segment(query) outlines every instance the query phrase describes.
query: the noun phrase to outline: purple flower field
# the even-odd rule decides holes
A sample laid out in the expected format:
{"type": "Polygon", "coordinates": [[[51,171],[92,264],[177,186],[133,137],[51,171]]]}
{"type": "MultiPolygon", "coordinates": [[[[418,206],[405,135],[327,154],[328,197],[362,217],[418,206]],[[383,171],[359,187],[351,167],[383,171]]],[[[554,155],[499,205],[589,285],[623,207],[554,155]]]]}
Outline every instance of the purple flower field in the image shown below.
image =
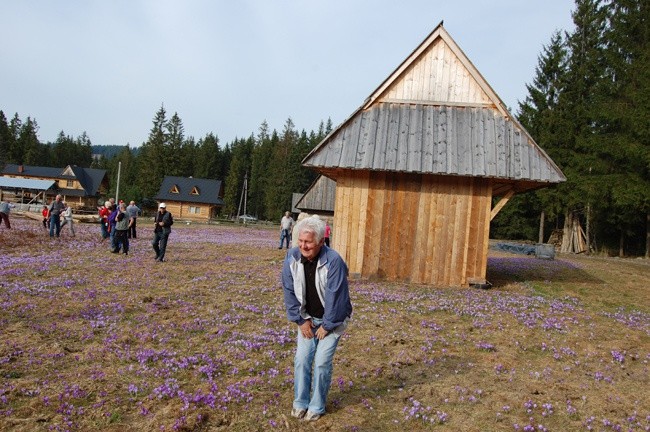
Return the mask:
{"type": "Polygon", "coordinates": [[[60,238],[51,240],[39,222],[12,215],[12,230],[0,229],[0,431],[253,431],[288,430],[359,431],[650,431],[650,265],[647,261],[563,256],[550,261],[501,253],[489,257],[487,278],[496,285],[492,290],[445,288],[352,280],[353,319],[337,350],[327,414],[310,425],[289,416],[293,394],[293,358],[295,327],[286,321],[279,276],[285,251],[277,250],[278,230],[252,226],[174,224],[165,263],[155,262],[150,243],[152,231],[143,219],[128,256],[110,253],[108,242],[100,243],[98,225],[77,224],[74,239],[64,227],[60,238]]]}

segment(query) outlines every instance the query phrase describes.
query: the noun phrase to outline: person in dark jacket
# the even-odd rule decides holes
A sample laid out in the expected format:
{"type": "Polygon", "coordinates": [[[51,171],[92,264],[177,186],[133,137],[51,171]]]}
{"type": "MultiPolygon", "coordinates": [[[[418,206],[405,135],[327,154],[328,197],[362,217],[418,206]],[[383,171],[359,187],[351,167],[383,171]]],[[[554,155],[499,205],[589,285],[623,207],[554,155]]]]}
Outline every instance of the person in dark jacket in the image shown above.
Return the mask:
{"type": "Polygon", "coordinates": [[[57,239],[60,235],[60,228],[61,230],[60,221],[61,213],[64,211],[65,207],[62,201],[62,196],[60,195],[56,195],[55,200],[51,204],[48,211],[48,218],[50,221],[50,229],[49,234],[51,239],[56,235],[57,239]]]}
{"type": "Polygon", "coordinates": [[[341,335],[347,327],[352,311],[348,285],[348,268],[341,256],[335,251],[324,244],[325,223],[318,217],[308,217],[298,222],[296,229],[298,236],[298,246],[289,250],[283,265],[282,280],[284,299],[288,320],[297,325],[297,347],[294,362],[294,398],[291,416],[309,421],[317,420],[325,413],[326,399],[331,383],[334,355],[341,335]]]}
{"type": "Polygon", "coordinates": [[[173,223],[172,215],[166,209],[166,203],[159,203],[159,209],[155,217],[154,237],[152,243],[153,248],[156,253],[156,261],[164,262],[164,260],[168,238],[171,232],[171,226],[173,223]]]}

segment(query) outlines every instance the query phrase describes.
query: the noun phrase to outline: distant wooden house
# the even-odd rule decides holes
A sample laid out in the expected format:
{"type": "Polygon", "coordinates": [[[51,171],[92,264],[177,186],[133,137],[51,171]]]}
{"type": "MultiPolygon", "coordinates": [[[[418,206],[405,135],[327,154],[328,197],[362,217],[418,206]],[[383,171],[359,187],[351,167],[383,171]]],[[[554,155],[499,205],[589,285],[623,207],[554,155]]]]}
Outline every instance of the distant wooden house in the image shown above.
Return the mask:
{"type": "Polygon", "coordinates": [[[178,219],[198,221],[207,221],[216,217],[223,205],[224,207],[222,182],[220,180],[204,179],[189,177],[190,178],[171,176],[166,176],[161,185],[158,193],[155,198],[160,202],[165,202],[168,210],[178,219]]]}
{"type": "Polygon", "coordinates": [[[294,206],[302,212],[331,218],[334,214],[334,210],[336,187],[336,183],[330,178],[320,175],[300,198],[294,206]]]}
{"type": "Polygon", "coordinates": [[[513,194],[547,186],[566,180],[562,172],[507,110],[504,104],[446,31],[441,23],[366,100],[346,121],[334,130],[303,160],[303,164],[336,181],[334,223],[337,233],[332,244],[347,261],[352,276],[448,286],[463,286],[485,283],[490,221],[513,194]],[[492,197],[502,198],[492,209],[492,197]]]}
{"type": "Polygon", "coordinates": [[[79,167],[72,165],[62,168],[43,167],[11,164],[7,164],[2,171],[2,180],[0,180],[0,191],[5,196],[12,195],[12,201],[24,203],[49,202],[58,194],[62,195],[64,201],[75,208],[95,209],[101,197],[105,195],[108,189],[108,181],[106,170],[79,167]]]}

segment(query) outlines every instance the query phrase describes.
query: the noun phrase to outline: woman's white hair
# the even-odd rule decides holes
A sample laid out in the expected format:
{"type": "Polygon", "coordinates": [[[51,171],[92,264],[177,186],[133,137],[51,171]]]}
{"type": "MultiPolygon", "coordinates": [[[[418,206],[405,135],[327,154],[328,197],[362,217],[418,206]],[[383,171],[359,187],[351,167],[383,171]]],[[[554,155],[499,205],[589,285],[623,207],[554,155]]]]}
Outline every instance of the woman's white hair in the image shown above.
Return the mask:
{"type": "Polygon", "coordinates": [[[296,230],[299,236],[303,232],[310,232],[314,234],[317,243],[321,241],[324,237],[325,229],[325,223],[319,217],[314,215],[303,219],[299,221],[296,225],[296,230]]]}

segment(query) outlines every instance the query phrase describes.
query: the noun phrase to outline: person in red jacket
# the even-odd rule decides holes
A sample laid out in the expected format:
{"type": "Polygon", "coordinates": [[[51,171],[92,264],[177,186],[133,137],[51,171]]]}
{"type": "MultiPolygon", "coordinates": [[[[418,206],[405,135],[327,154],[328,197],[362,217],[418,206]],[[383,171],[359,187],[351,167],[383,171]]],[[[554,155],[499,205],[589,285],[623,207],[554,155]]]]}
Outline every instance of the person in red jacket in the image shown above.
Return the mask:
{"type": "Polygon", "coordinates": [[[44,228],[48,229],[49,227],[48,210],[48,206],[46,205],[44,205],[42,211],[42,215],[43,219],[42,221],[44,228]]]}
{"type": "Polygon", "coordinates": [[[98,211],[99,215],[101,228],[102,242],[106,240],[109,236],[109,231],[110,227],[108,221],[108,217],[111,212],[111,205],[112,205],[110,201],[106,201],[103,206],[98,207],[98,211]]]}

